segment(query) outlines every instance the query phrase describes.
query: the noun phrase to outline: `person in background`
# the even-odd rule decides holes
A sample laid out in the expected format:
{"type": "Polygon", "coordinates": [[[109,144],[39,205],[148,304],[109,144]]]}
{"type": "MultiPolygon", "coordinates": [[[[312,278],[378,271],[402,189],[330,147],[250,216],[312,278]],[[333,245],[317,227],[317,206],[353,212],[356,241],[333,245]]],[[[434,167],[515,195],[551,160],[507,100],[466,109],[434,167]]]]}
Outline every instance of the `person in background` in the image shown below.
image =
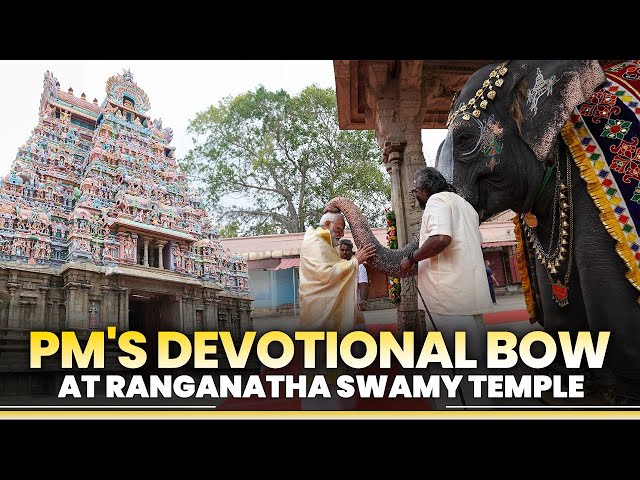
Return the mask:
{"type": "Polygon", "coordinates": [[[485,260],[485,267],[489,288],[490,292],[490,296],[494,305],[497,303],[495,293],[494,286],[500,286],[491,268],[491,264],[489,260],[485,260]]]}
{"type": "MultiPolygon", "coordinates": [[[[368,293],[369,289],[368,276],[364,263],[359,263],[358,268],[357,304],[360,311],[361,312],[366,310],[366,302],[368,299],[368,293]]],[[[339,248],[341,259],[349,261],[354,254],[353,249],[353,243],[350,239],[342,238],[339,243],[339,248]]],[[[364,319],[363,315],[361,320],[364,324],[364,319]]]]}
{"type": "MultiPolygon", "coordinates": [[[[358,289],[357,293],[358,303],[360,310],[366,310],[366,301],[368,300],[369,286],[368,275],[364,263],[359,263],[358,282],[358,289]]],[[[342,238],[340,241],[340,245],[339,249],[341,258],[345,260],[350,260],[354,254],[353,247],[353,243],[350,239],[342,238]]]]}

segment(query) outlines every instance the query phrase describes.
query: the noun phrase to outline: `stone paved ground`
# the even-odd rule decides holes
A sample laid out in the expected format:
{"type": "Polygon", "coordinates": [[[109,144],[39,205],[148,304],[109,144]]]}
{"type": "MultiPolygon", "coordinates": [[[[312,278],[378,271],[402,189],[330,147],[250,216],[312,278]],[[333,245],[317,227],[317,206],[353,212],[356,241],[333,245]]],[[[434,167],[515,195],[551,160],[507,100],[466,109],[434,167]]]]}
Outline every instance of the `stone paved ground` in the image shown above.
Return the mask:
{"type": "MultiPolygon", "coordinates": [[[[255,330],[260,333],[272,330],[287,328],[296,325],[297,319],[299,315],[299,311],[297,308],[295,312],[289,312],[280,314],[260,315],[254,316],[253,324],[255,330]]],[[[493,306],[495,312],[526,310],[524,298],[522,294],[511,294],[498,297],[497,304],[493,306]]],[[[386,309],[366,311],[365,316],[367,324],[375,325],[396,323],[396,308],[386,309]]],[[[488,327],[503,330],[507,328],[517,334],[524,334],[532,330],[539,329],[538,324],[532,325],[528,322],[509,322],[508,328],[505,324],[488,327]]]]}

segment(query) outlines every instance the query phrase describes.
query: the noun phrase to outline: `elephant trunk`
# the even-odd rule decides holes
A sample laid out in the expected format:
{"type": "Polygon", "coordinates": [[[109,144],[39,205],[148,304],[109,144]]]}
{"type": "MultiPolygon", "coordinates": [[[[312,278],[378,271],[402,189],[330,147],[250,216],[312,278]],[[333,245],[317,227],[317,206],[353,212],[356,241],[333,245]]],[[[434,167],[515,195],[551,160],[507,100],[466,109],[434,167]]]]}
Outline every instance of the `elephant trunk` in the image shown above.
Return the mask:
{"type": "Polygon", "coordinates": [[[410,252],[414,252],[419,247],[419,239],[418,234],[414,236],[413,240],[401,249],[396,250],[387,248],[381,245],[371,230],[367,220],[359,208],[350,200],[344,197],[335,197],[329,201],[325,207],[325,211],[337,209],[343,214],[350,226],[353,237],[358,250],[368,244],[373,244],[376,248],[376,253],[374,257],[366,262],[374,268],[391,277],[409,277],[417,274],[417,267],[407,273],[401,273],[399,267],[403,258],[407,256],[410,252]]]}

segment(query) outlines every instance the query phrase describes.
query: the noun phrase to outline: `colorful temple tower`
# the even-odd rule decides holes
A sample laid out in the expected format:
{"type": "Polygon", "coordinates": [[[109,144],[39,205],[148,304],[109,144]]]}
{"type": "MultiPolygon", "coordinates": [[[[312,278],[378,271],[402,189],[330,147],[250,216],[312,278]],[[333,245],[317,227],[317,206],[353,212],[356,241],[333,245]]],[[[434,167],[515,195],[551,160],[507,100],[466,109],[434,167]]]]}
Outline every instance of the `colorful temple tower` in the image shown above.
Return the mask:
{"type": "Polygon", "coordinates": [[[171,142],[173,131],[147,115],[150,105],[147,95],[134,81],[130,71],[109,78],[103,103],[75,95],[70,87],[65,93],[50,71],[45,74],[38,124],[18,153],[9,174],[5,176],[0,187],[0,290],[11,294],[10,304],[0,315],[0,364],[4,352],[25,344],[30,329],[64,330],[90,330],[116,326],[119,331],[135,329],[152,335],[159,330],[177,330],[189,335],[196,330],[229,330],[237,336],[251,327],[251,301],[246,260],[225,250],[199,199],[189,188],[186,176],[179,170],[171,142]]]}

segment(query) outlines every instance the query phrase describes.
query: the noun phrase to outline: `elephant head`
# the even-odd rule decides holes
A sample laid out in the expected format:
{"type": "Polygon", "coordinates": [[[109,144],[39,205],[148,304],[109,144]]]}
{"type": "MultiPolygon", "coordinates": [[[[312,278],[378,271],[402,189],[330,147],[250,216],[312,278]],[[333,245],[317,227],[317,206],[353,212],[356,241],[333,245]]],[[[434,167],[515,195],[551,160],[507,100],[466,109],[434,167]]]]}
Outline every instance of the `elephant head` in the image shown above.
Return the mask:
{"type": "Polygon", "coordinates": [[[637,173],[629,155],[629,171],[613,161],[620,151],[633,151],[640,137],[635,110],[638,100],[637,65],[632,62],[623,62],[604,71],[597,61],[514,61],[486,66],[471,76],[454,102],[449,116],[447,135],[439,150],[436,166],[478,212],[481,222],[496,213],[510,209],[520,213],[531,213],[518,221],[523,256],[518,259],[527,304],[550,335],[567,330],[572,336],[581,331],[609,331],[611,336],[606,362],[616,378],[616,401],[640,403],[640,270],[636,255],[635,235],[630,239],[620,225],[621,217],[632,218],[638,212],[634,197],[622,208],[620,201],[624,193],[619,185],[627,185],[637,173]],[[620,196],[613,203],[604,188],[615,183],[620,196]],[[610,161],[610,168],[595,170],[594,159],[603,165],[610,161]],[[632,83],[618,90],[616,79],[632,83]],[[596,150],[598,155],[593,158],[588,154],[596,150]],[[555,169],[556,178],[548,181],[555,169]]]}
{"type": "Polygon", "coordinates": [[[360,248],[370,243],[376,247],[376,254],[368,263],[374,268],[391,277],[408,277],[417,274],[417,267],[408,273],[404,273],[400,272],[399,267],[402,260],[406,256],[417,249],[419,245],[419,238],[417,234],[404,248],[396,250],[387,248],[381,245],[371,230],[367,220],[360,209],[349,199],[342,197],[335,197],[326,204],[324,211],[341,212],[345,217],[350,226],[353,237],[357,247],[360,248]]]}
{"type": "Polygon", "coordinates": [[[436,166],[464,198],[472,204],[483,222],[493,214],[510,209],[520,213],[529,211],[543,183],[545,164],[553,163],[555,151],[560,140],[560,131],[574,108],[588,99],[605,80],[604,72],[596,60],[574,61],[513,61],[485,66],[473,74],[455,99],[448,121],[448,133],[438,152],[436,166]]]}

